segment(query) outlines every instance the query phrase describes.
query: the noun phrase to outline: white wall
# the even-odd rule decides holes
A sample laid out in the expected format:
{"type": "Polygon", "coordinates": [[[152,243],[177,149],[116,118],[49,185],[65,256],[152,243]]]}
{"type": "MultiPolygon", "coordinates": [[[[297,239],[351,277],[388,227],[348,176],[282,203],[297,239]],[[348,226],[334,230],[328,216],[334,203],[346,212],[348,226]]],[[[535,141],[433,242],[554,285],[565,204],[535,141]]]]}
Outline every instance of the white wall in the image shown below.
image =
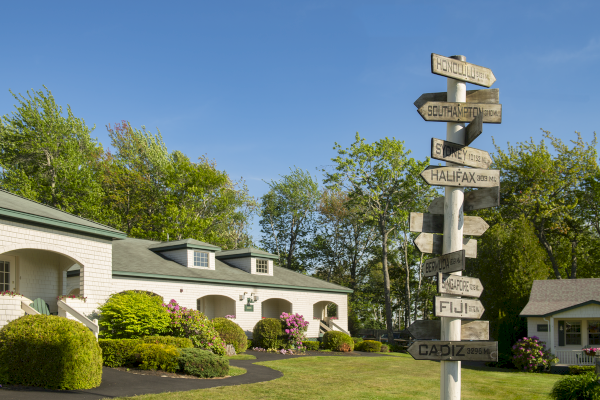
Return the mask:
{"type": "Polygon", "coordinates": [[[546,347],[550,348],[549,332],[537,332],[537,325],[544,325],[550,328],[550,318],[548,317],[546,322],[540,317],[527,317],[527,327],[528,337],[536,336],[546,343],[546,347]]]}
{"type": "MultiPolygon", "coordinates": [[[[238,258],[234,258],[222,260],[226,263],[243,270],[246,272],[253,274],[257,274],[256,269],[256,258],[250,257],[242,257],[238,258]]],[[[273,276],[273,260],[268,259],[268,274],[261,273],[258,275],[266,275],[273,276]]]]}
{"type": "Polygon", "coordinates": [[[161,251],[160,254],[173,261],[190,268],[207,269],[215,270],[215,253],[207,251],[202,250],[184,249],[176,249],[178,250],[161,251]],[[208,268],[196,267],[194,265],[194,251],[199,251],[203,252],[208,253],[208,268]]]}

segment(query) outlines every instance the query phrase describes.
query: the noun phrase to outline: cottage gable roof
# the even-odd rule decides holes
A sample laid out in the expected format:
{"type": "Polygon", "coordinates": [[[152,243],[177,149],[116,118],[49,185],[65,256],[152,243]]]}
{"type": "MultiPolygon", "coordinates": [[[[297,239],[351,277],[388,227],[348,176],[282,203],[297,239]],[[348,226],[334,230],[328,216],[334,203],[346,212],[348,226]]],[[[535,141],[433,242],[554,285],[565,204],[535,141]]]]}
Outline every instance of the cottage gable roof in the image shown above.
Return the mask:
{"type": "Polygon", "coordinates": [[[111,238],[125,238],[126,234],[114,228],[85,219],[66,212],[17,195],[4,190],[0,190],[0,218],[4,218],[12,220],[19,220],[30,224],[48,226],[55,229],[73,231],[78,233],[111,238]]]}
{"type": "Polygon", "coordinates": [[[126,238],[128,239],[113,242],[112,265],[112,271],[113,277],[137,278],[219,284],[266,287],[299,290],[351,293],[351,289],[308,276],[283,268],[274,266],[273,276],[258,274],[251,274],[230,265],[216,258],[214,271],[187,267],[163,257],[160,253],[155,251],[155,245],[161,243],[142,239],[126,238]]]}
{"type": "Polygon", "coordinates": [[[218,251],[221,249],[220,247],[193,239],[182,239],[182,240],[163,242],[156,242],[148,247],[150,249],[154,251],[163,251],[188,248],[191,249],[200,249],[205,250],[218,251]]]}
{"type": "Polygon", "coordinates": [[[253,247],[249,247],[247,248],[221,251],[216,254],[216,259],[224,260],[234,258],[255,257],[262,258],[275,259],[279,258],[275,255],[267,252],[253,247]]]}
{"type": "Polygon", "coordinates": [[[526,317],[541,316],[547,316],[576,307],[593,303],[600,304],[600,278],[593,278],[589,279],[534,280],[528,304],[525,307],[519,315],[526,317]]]}

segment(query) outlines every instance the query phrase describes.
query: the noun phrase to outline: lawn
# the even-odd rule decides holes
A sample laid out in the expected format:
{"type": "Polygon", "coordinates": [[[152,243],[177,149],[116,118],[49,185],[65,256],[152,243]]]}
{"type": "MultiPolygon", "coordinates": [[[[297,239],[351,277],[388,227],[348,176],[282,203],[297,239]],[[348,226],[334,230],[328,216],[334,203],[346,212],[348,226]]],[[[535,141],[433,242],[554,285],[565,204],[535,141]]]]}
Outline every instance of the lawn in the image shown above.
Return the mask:
{"type": "MultiPolygon", "coordinates": [[[[293,399],[430,399],[439,398],[439,363],[428,361],[415,361],[409,355],[403,354],[396,357],[369,357],[325,356],[307,357],[258,363],[283,372],[284,377],[268,382],[190,391],[177,393],[137,396],[130,399],[156,400],[163,399],[171,400],[214,399],[293,399]]],[[[547,399],[553,385],[561,377],[557,375],[541,374],[531,374],[490,368],[478,369],[462,368],[462,399],[496,399],[500,400],[521,399],[525,400],[547,399]]]]}

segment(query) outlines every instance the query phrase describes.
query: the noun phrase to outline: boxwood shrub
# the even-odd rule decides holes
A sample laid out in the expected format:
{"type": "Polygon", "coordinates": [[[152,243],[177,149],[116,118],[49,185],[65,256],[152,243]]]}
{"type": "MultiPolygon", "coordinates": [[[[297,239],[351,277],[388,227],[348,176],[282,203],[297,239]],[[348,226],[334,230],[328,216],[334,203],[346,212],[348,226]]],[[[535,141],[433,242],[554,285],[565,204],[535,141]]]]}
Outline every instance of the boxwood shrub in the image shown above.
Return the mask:
{"type": "Polygon", "coordinates": [[[357,350],[367,352],[380,352],[381,350],[382,343],[378,341],[370,340],[364,340],[364,341],[358,344],[357,346],[357,350]]]}
{"type": "Polygon", "coordinates": [[[320,346],[320,342],[316,341],[303,341],[302,344],[305,348],[306,346],[306,350],[312,351],[316,351],[318,350],[320,346]]]}
{"type": "Polygon", "coordinates": [[[591,365],[589,366],[585,366],[571,365],[573,366],[569,366],[569,375],[578,375],[585,374],[591,372],[595,372],[595,366],[591,365]]]}
{"type": "Polygon", "coordinates": [[[148,336],[141,339],[145,343],[162,344],[169,345],[173,346],[177,348],[190,348],[194,347],[193,343],[192,343],[191,339],[187,338],[168,336],[148,336]]]}
{"type": "Polygon", "coordinates": [[[352,338],[348,335],[342,332],[336,331],[327,331],[323,336],[322,342],[324,348],[334,351],[350,351],[354,350],[354,342],[352,338]],[[348,347],[342,346],[347,343],[348,347]]]}
{"type": "Polygon", "coordinates": [[[41,315],[26,315],[10,322],[0,330],[0,382],[8,384],[15,384],[67,390],[86,389],[94,388],[100,385],[102,376],[102,359],[101,350],[93,333],[80,322],[57,316],[41,315]]]}
{"type": "Polygon", "coordinates": [[[214,318],[212,321],[216,330],[223,341],[227,344],[232,344],[237,354],[244,352],[248,347],[248,339],[243,329],[238,324],[227,318],[214,318]]]}
{"type": "Polygon", "coordinates": [[[179,363],[179,369],[186,374],[192,375],[203,378],[221,377],[227,375],[229,370],[229,361],[225,358],[209,351],[196,348],[185,348],[180,350],[179,363]]]}
{"type": "Polygon", "coordinates": [[[386,353],[390,351],[390,349],[388,345],[386,344],[382,344],[380,350],[380,352],[384,352],[386,353]]]}
{"type": "Polygon", "coordinates": [[[587,373],[582,375],[567,376],[556,382],[550,394],[550,398],[557,400],[600,400],[600,385],[598,382],[596,373],[587,373]]]}
{"type": "Polygon", "coordinates": [[[267,349],[271,348],[278,349],[282,347],[284,343],[283,334],[283,326],[280,319],[270,318],[264,318],[257,322],[253,329],[253,343],[255,347],[259,347],[267,349]]]}
{"type": "Polygon", "coordinates": [[[140,339],[100,339],[98,342],[102,350],[102,359],[105,366],[113,368],[115,367],[132,366],[134,362],[134,356],[136,348],[144,342],[140,339]]]}
{"type": "Polygon", "coordinates": [[[179,367],[179,360],[180,354],[176,347],[171,345],[148,343],[140,343],[135,349],[134,353],[135,363],[138,368],[144,370],[161,370],[169,372],[176,372],[179,367]]]}
{"type": "Polygon", "coordinates": [[[355,345],[363,341],[364,339],[360,337],[352,337],[353,341],[354,341],[355,345]]]}

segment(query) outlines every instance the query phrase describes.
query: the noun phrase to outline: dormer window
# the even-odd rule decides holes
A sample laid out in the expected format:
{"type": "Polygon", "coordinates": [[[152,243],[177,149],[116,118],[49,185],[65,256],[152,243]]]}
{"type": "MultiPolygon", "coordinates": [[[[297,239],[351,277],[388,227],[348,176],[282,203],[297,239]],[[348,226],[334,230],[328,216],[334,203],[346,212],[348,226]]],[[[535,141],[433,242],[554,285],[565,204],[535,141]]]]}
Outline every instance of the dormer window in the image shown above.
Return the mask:
{"type": "Polygon", "coordinates": [[[208,268],[209,264],[209,258],[208,253],[199,251],[194,251],[194,267],[207,268],[208,268]]]}
{"type": "Polygon", "coordinates": [[[256,261],[256,273],[263,273],[267,274],[269,273],[268,266],[268,260],[258,259],[256,261]]]}

